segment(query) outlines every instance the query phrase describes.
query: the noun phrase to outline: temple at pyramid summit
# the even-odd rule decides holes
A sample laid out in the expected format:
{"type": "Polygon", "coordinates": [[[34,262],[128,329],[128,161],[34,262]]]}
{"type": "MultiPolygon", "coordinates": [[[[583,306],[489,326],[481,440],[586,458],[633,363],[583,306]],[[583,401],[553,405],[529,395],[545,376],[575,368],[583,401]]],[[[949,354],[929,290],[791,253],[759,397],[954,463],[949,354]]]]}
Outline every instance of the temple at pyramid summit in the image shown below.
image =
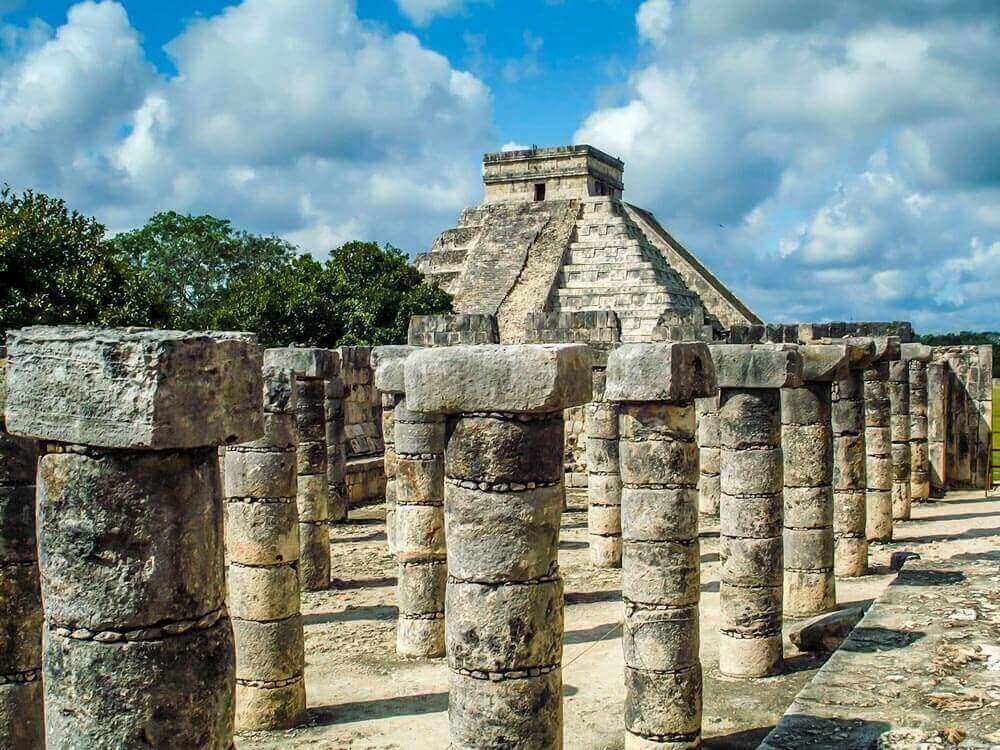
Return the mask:
{"type": "Polygon", "coordinates": [[[613,311],[620,321],[622,342],[650,341],[657,326],[711,327],[718,333],[735,325],[758,324],[762,321],[699,260],[668,233],[650,212],[623,201],[623,162],[587,144],[489,153],[483,158],[484,202],[463,210],[456,226],[441,233],[429,251],[416,257],[415,264],[429,278],[453,295],[456,313],[495,315],[502,342],[520,342],[526,318],[533,313],[613,311]]]}

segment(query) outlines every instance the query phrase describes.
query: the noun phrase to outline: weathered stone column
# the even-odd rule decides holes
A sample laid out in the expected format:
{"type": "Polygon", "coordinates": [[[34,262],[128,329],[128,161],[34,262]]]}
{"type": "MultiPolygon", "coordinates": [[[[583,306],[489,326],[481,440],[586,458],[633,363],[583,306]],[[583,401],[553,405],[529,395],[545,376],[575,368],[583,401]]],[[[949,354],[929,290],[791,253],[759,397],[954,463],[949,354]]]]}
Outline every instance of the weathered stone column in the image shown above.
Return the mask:
{"type": "Polygon", "coordinates": [[[892,512],[893,520],[909,520],[911,513],[911,491],[910,487],[911,475],[909,381],[909,367],[905,360],[901,359],[889,363],[889,380],[886,386],[889,394],[891,416],[892,488],[892,512]]]}
{"type": "Polygon", "coordinates": [[[328,525],[330,521],[330,494],[327,467],[327,423],[325,405],[326,381],[340,374],[340,352],[318,348],[284,347],[265,350],[265,364],[270,369],[292,371],[295,376],[295,412],[297,451],[297,497],[300,551],[298,570],[301,591],[325,590],[329,587],[331,558],[328,525]]]}
{"type": "Polygon", "coordinates": [[[605,397],[607,371],[603,368],[595,368],[593,372],[593,386],[594,400],[586,406],[587,458],[588,480],[588,533],[590,562],[597,568],[616,568],[621,566],[622,558],[621,497],[622,490],[618,451],[618,415],[616,405],[607,401],[605,397]]]}
{"type": "MultiPolygon", "coordinates": [[[[398,457],[395,444],[395,408],[403,399],[403,391],[382,391],[376,382],[376,390],[380,393],[382,409],[381,417],[384,451],[384,470],[386,477],[385,500],[385,521],[388,552],[394,555],[396,551],[396,529],[397,479],[398,457]]],[[[376,373],[385,365],[390,362],[404,359],[419,348],[405,345],[387,345],[373,348],[370,355],[372,369],[376,373]]],[[[385,381],[384,386],[389,387],[389,383],[385,381]]]]}
{"type": "Polygon", "coordinates": [[[866,534],[866,487],[865,407],[863,373],[875,355],[875,344],[872,339],[852,338],[847,340],[853,349],[862,349],[865,353],[859,360],[851,362],[843,377],[834,382],[832,389],[831,424],[833,437],[834,565],[836,577],[858,577],[868,574],[868,542],[866,534]]]}
{"type": "MultiPolygon", "coordinates": [[[[410,411],[404,396],[396,406],[393,417],[396,457],[395,553],[397,564],[397,601],[399,609],[396,644],[397,653],[406,657],[435,658],[445,655],[445,594],[447,571],[444,531],[444,453],[445,423],[442,415],[410,411]]],[[[407,357],[418,348],[398,346],[380,348],[375,376],[375,387],[384,394],[403,394],[405,390],[404,363],[407,357]]]]}
{"type": "Polygon", "coordinates": [[[326,379],[324,385],[325,434],[327,449],[327,481],[330,500],[329,505],[329,523],[339,523],[347,520],[349,508],[346,482],[345,425],[344,405],[345,385],[341,371],[341,364],[338,351],[337,372],[326,379]]]}
{"type": "Polygon", "coordinates": [[[876,355],[869,367],[864,370],[866,468],[866,535],[869,541],[892,541],[892,489],[893,485],[892,468],[891,411],[888,388],[889,374],[889,362],[899,358],[899,339],[895,337],[876,337],[876,355]]]}
{"type": "Polygon", "coordinates": [[[931,493],[936,497],[942,497],[947,489],[947,459],[949,382],[948,367],[946,363],[932,361],[927,364],[928,438],[928,451],[931,493]]]}
{"type": "Polygon", "coordinates": [[[782,633],[783,560],[782,545],[783,511],[783,457],[781,445],[780,388],[794,387],[802,383],[802,358],[793,345],[714,345],[710,347],[720,388],[721,497],[720,502],[720,603],[719,668],[723,674],[736,677],[760,677],[779,673],[783,664],[782,633]]]}
{"type": "Polygon", "coordinates": [[[928,409],[927,366],[931,356],[931,347],[915,342],[901,345],[901,356],[907,363],[909,374],[910,442],[910,477],[911,501],[915,503],[928,502],[930,495],[930,478],[928,444],[928,409]]]}
{"type": "Polygon", "coordinates": [[[709,397],[696,399],[697,425],[697,440],[699,448],[699,511],[702,522],[707,525],[714,526],[718,525],[721,488],[720,483],[720,436],[719,413],[719,395],[715,394],[709,397]]]}
{"type": "Polygon", "coordinates": [[[833,491],[833,443],[831,421],[831,385],[847,373],[853,354],[848,344],[809,344],[798,348],[803,360],[803,384],[782,389],[780,394],[784,488],[783,514],[784,520],[783,540],[784,580],[783,614],[792,617],[809,617],[833,610],[836,605],[836,588],[834,568],[833,491]]]}
{"type": "Polygon", "coordinates": [[[409,356],[405,364],[406,397],[409,410],[448,415],[448,440],[445,451],[445,506],[448,552],[446,641],[450,675],[449,717],[452,748],[464,750],[506,747],[510,750],[549,750],[562,747],[562,686],[563,588],[558,566],[558,538],[563,501],[563,409],[591,401],[591,352],[585,345],[526,345],[518,346],[462,346],[424,350],[409,356]]]}
{"type": "Polygon", "coordinates": [[[3,414],[6,400],[6,350],[0,346],[0,747],[12,750],[35,750],[44,747],[43,701],[41,676],[42,658],[42,607],[39,579],[35,525],[35,479],[37,459],[37,447],[34,441],[21,439],[7,433],[3,414]]]}
{"type": "Polygon", "coordinates": [[[297,725],[305,718],[304,642],[298,574],[300,548],[297,503],[297,464],[295,404],[296,389],[293,371],[264,368],[264,436],[255,441],[225,447],[223,480],[227,511],[225,543],[229,554],[228,577],[228,604],[234,630],[236,650],[236,730],[283,729],[297,725]]]}
{"type": "Polygon", "coordinates": [[[38,539],[45,621],[43,670],[47,747],[51,750],[108,750],[132,747],[230,749],[233,741],[235,669],[232,630],[224,603],[222,503],[217,445],[254,440],[262,434],[261,350],[244,335],[133,329],[104,330],[70,327],[36,327],[10,332],[8,430],[45,441],[38,471],[38,539]]]}
{"type": "Polygon", "coordinates": [[[622,491],[623,572],[622,592],[625,608],[623,638],[626,695],[625,700],[626,748],[697,748],[701,742],[702,674],[699,652],[699,619],[698,460],[694,399],[712,394],[716,389],[714,369],[707,345],[700,343],[655,343],[624,345],[609,356],[607,398],[619,406],[619,420],[622,491]]]}

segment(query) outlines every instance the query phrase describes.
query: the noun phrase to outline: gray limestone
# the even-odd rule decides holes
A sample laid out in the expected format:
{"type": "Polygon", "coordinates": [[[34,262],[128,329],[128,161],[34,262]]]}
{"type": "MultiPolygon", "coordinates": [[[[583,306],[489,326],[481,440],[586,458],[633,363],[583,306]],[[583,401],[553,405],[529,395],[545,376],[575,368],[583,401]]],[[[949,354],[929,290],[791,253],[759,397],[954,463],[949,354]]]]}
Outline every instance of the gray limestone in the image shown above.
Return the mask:
{"type": "Polygon", "coordinates": [[[866,469],[866,535],[869,541],[892,541],[892,485],[891,407],[888,392],[889,362],[876,362],[864,371],[866,469]]]}
{"type": "Polygon", "coordinates": [[[437,658],[445,655],[445,632],[444,615],[447,572],[444,530],[444,460],[445,422],[443,416],[410,411],[404,398],[395,406],[394,423],[396,461],[395,550],[397,565],[397,596],[399,615],[397,626],[396,649],[400,656],[422,658],[437,658]]]}
{"type": "Polygon", "coordinates": [[[928,443],[928,407],[927,366],[932,354],[931,347],[921,344],[902,344],[902,358],[908,362],[908,369],[910,420],[910,477],[911,499],[913,503],[928,502],[930,495],[930,477],[928,443]]]}
{"type": "Polygon", "coordinates": [[[720,402],[721,487],[720,510],[720,603],[719,668],[724,675],[742,678],[761,677],[778,673],[783,665],[782,642],[783,554],[782,547],[784,474],[781,438],[781,388],[798,387],[802,382],[802,358],[794,345],[718,345],[710,347],[721,387],[720,402]]]}
{"type": "Polygon", "coordinates": [[[497,346],[432,348],[409,356],[405,364],[406,409],[448,415],[444,470],[445,525],[447,529],[446,648],[450,671],[449,720],[452,747],[461,750],[496,748],[547,750],[562,747],[562,690],[561,667],[563,624],[562,581],[558,566],[558,535],[564,499],[562,455],[564,446],[562,410],[591,400],[591,365],[586,346],[497,346]]]}
{"type": "Polygon", "coordinates": [[[324,382],[324,399],[325,433],[327,449],[327,481],[330,499],[329,504],[329,522],[334,523],[346,521],[348,516],[349,504],[346,480],[346,437],[344,404],[345,382],[339,371],[337,375],[327,378],[324,382]]]}
{"type": "Polygon", "coordinates": [[[618,451],[618,415],[616,405],[605,399],[607,371],[603,368],[595,368],[593,372],[593,401],[586,406],[586,429],[588,484],[588,536],[590,561],[597,568],[617,568],[621,566],[622,554],[621,504],[622,488],[618,451]]]}
{"type": "Polygon", "coordinates": [[[928,362],[927,367],[927,420],[929,477],[932,494],[937,497],[942,496],[948,485],[947,462],[948,425],[947,420],[948,412],[949,388],[948,365],[942,362],[928,362]]]}
{"type": "Polygon", "coordinates": [[[285,729],[300,723],[305,718],[304,645],[298,574],[299,545],[295,405],[295,376],[292,370],[264,368],[264,435],[257,440],[224,449],[224,494],[226,501],[225,543],[228,554],[227,601],[234,628],[236,652],[236,730],[262,730],[285,729]]]}
{"type": "Polygon", "coordinates": [[[719,510],[721,490],[720,479],[720,444],[719,395],[695,399],[697,418],[697,440],[699,448],[699,512],[702,520],[706,525],[717,526],[719,518],[719,510]]]}
{"type": "Polygon", "coordinates": [[[245,441],[261,431],[261,413],[250,408],[260,396],[260,350],[246,335],[135,329],[102,329],[68,326],[37,326],[9,332],[7,428],[12,434],[43,435],[48,440],[110,448],[175,449],[245,441]]]}
{"type": "Polygon", "coordinates": [[[694,399],[708,397],[716,391],[714,368],[706,345],[697,343],[645,344],[626,345],[609,355],[608,393],[614,393],[619,411],[619,446],[622,485],[623,595],[625,610],[623,633],[626,695],[625,700],[626,748],[697,748],[701,740],[702,673],[699,652],[699,623],[698,460],[694,399]],[[639,361],[645,371],[656,374],[658,391],[652,391],[644,380],[636,379],[627,364],[639,361]],[[690,369],[674,369],[677,362],[689,363],[690,369]],[[657,394],[678,394],[675,399],[657,394]]]}
{"type": "Polygon", "coordinates": [[[5,351],[0,347],[0,746],[9,750],[32,750],[43,747],[44,735],[42,681],[42,607],[36,546],[34,503],[37,448],[34,442],[12,436],[4,429],[3,408],[5,393],[4,373],[6,368],[5,351]]]}
{"type": "Polygon", "coordinates": [[[833,481],[833,445],[831,421],[832,383],[847,373],[853,353],[851,345],[843,344],[809,344],[799,348],[803,361],[803,386],[781,389],[784,514],[784,585],[783,610],[785,615],[798,618],[809,617],[832,610],[836,604],[836,587],[834,574],[833,481]]]}
{"type": "Polygon", "coordinates": [[[893,476],[892,489],[892,512],[893,520],[909,520],[911,513],[911,437],[910,433],[911,421],[909,398],[910,391],[908,362],[902,359],[889,363],[889,380],[887,386],[890,398],[892,469],[893,476]]]}
{"type": "MultiPolygon", "coordinates": [[[[328,525],[331,521],[331,501],[330,478],[328,471],[329,449],[327,441],[328,425],[327,397],[328,381],[339,377],[341,365],[340,352],[321,348],[285,347],[266,349],[263,360],[269,369],[291,371],[295,377],[295,416],[297,459],[297,502],[300,548],[298,571],[301,590],[307,591],[326,590],[330,580],[330,553],[328,525]]],[[[334,520],[342,520],[343,514],[338,506],[334,520]]]]}
{"type": "Polygon", "coordinates": [[[12,336],[18,377],[12,378],[9,404],[38,403],[39,393],[28,375],[34,367],[51,392],[60,395],[58,409],[74,427],[53,426],[45,413],[21,423],[30,436],[46,441],[38,469],[38,543],[45,622],[43,668],[47,746],[64,750],[108,750],[137,746],[137,737],[146,747],[230,749],[233,739],[235,674],[233,633],[224,602],[223,515],[217,446],[205,440],[248,442],[262,436],[261,351],[240,335],[55,329],[35,329],[12,336]],[[97,401],[98,397],[119,399],[126,383],[138,384],[137,402],[97,401]],[[150,414],[134,407],[143,402],[158,405],[152,425],[173,425],[172,430],[150,430],[150,414]],[[66,443],[66,435],[85,436],[115,446],[66,443]],[[102,427],[91,414],[93,410],[114,417],[102,427]],[[232,412],[227,416],[214,410],[223,402],[232,412]],[[81,390],[84,380],[92,385],[89,394],[81,390]],[[85,363],[103,361],[102,370],[85,363]]]}
{"type": "Polygon", "coordinates": [[[863,370],[851,367],[844,377],[833,383],[832,396],[831,422],[833,438],[833,486],[834,508],[833,518],[835,558],[835,573],[837,577],[858,577],[868,573],[868,543],[866,533],[866,487],[865,408],[863,370]]]}

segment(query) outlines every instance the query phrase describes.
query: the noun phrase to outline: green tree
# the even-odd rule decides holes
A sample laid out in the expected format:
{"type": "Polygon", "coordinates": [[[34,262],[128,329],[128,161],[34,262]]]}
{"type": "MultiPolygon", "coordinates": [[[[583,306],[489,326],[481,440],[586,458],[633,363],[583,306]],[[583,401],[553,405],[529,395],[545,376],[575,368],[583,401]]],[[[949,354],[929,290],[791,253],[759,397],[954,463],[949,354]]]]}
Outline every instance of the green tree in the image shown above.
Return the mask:
{"type": "Polygon", "coordinates": [[[223,313],[230,287],[240,285],[247,276],[283,268],[296,256],[295,247],[280,238],[256,235],[234,229],[229,221],[207,215],[199,216],[185,215],[170,211],[154,215],[143,227],[117,236],[111,241],[119,253],[129,258],[161,287],[171,310],[170,327],[181,329],[208,329],[223,313]]]}
{"type": "Polygon", "coordinates": [[[0,191],[0,330],[5,331],[29,325],[69,323],[111,325],[160,325],[167,319],[167,308],[158,288],[142,270],[134,267],[105,239],[105,227],[95,220],[68,209],[63,201],[30,190],[18,195],[5,185],[0,191]]]}

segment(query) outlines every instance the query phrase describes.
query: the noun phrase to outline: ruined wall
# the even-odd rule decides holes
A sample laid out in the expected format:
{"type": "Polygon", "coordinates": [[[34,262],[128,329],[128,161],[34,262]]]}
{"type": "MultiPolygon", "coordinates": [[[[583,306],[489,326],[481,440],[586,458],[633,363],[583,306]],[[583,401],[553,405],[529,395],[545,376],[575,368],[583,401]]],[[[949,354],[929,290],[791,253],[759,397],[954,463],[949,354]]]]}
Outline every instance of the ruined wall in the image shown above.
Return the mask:
{"type": "Polygon", "coordinates": [[[384,493],[384,473],[382,463],[383,442],[381,432],[381,406],[379,397],[372,382],[373,376],[370,360],[371,347],[361,346],[340,347],[344,385],[345,454],[347,461],[346,479],[348,502],[351,507],[368,502],[380,500],[384,493]]]}
{"type": "Polygon", "coordinates": [[[992,406],[992,346],[933,346],[933,361],[948,364],[948,425],[946,451],[946,481],[949,488],[985,488],[990,458],[992,406]]]}
{"type": "Polygon", "coordinates": [[[408,329],[408,344],[412,346],[430,347],[491,344],[499,343],[499,332],[495,316],[472,314],[444,314],[440,315],[411,316],[408,329]]]}

